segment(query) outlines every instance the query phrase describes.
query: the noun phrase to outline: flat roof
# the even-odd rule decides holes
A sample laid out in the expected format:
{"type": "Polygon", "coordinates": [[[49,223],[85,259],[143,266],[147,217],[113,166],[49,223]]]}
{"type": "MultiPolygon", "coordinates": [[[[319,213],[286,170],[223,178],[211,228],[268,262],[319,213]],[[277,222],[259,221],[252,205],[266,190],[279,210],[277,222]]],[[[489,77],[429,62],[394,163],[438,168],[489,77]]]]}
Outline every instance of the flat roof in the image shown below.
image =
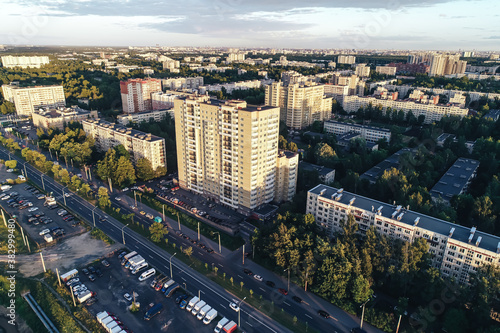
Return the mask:
{"type": "MultiPolygon", "coordinates": [[[[419,217],[418,227],[443,235],[449,235],[452,228],[456,228],[451,238],[465,243],[469,243],[469,237],[471,233],[471,229],[466,227],[429,216],[409,210],[403,208],[400,212],[405,213],[398,222],[413,226],[416,218],[419,217]]],[[[382,206],[381,215],[391,220],[392,214],[395,210],[395,206],[372,199],[344,191],[342,197],[338,201],[348,206],[350,201],[355,196],[353,206],[370,212],[382,206]]],[[[500,242],[500,237],[485,233],[480,231],[476,231],[470,244],[475,244],[479,236],[482,239],[478,247],[496,253],[500,242]]],[[[330,199],[333,194],[337,193],[338,189],[321,184],[308,191],[318,195],[324,190],[322,197],[330,199]]]]}
{"type": "Polygon", "coordinates": [[[307,171],[316,171],[321,175],[326,175],[336,170],[329,168],[323,166],[317,165],[302,161],[300,161],[299,164],[299,168],[305,169],[307,171]]]}
{"type": "Polygon", "coordinates": [[[122,125],[98,119],[89,119],[82,121],[84,122],[93,123],[105,128],[109,128],[119,133],[124,134],[128,131],[131,133],[127,135],[141,139],[145,140],[148,135],[151,139],[148,141],[155,141],[164,140],[163,138],[147,133],[133,129],[133,128],[122,126],[122,125]]]}
{"type": "Polygon", "coordinates": [[[455,139],[453,138],[457,137],[453,134],[447,133],[442,133],[442,134],[438,136],[437,141],[438,142],[443,142],[447,140],[449,138],[455,139]]]}
{"type": "Polygon", "coordinates": [[[446,172],[430,191],[431,196],[435,198],[441,197],[443,200],[448,201],[455,195],[460,194],[478,168],[480,163],[476,160],[463,158],[458,158],[455,162],[446,172]]]}
{"type": "Polygon", "coordinates": [[[367,129],[385,132],[389,133],[391,132],[390,129],[379,127],[350,123],[341,122],[332,120],[327,120],[329,121],[325,121],[324,127],[328,123],[354,127],[362,129],[367,129]]]}
{"type": "Polygon", "coordinates": [[[496,121],[500,116],[500,109],[492,109],[482,118],[485,118],[490,119],[496,121]]]}
{"type": "Polygon", "coordinates": [[[359,177],[362,179],[366,179],[372,182],[376,182],[377,179],[382,176],[385,170],[388,170],[392,168],[398,168],[400,163],[400,156],[404,153],[409,153],[413,154],[415,152],[408,148],[403,148],[387,158],[364,173],[359,177]]]}

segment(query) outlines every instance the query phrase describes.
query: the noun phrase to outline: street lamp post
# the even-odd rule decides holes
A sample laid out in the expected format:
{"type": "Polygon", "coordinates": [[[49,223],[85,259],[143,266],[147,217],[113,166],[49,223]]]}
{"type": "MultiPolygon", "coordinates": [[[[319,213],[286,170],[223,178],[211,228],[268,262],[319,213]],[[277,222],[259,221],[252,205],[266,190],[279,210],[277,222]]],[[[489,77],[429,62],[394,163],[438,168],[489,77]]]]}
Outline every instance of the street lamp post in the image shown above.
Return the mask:
{"type": "Polygon", "coordinates": [[[362,315],[360,325],[360,329],[362,329],[363,325],[364,316],[365,306],[371,299],[371,297],[370,297],[360,306],[362,309],[362,315]]]}
{"type": "Polygon", "coordinates": [[[96,227],[95,216],[94,212],[97,207],[97,206],[93,208],[95,209],[92,209],[92,215],[93,219],[94,227],[96,227]]]}
{"type": "Polygon", "coordinates": [[[122,236],[123,244],[125,245],[124,230],[125,226],[126,227],[130,224],[125,225],[124,227],[123,226],[121,230],[122,232],[122,236]]]}
{"type": "Polygon", "coordinates": [[[64,188],[63,186],[62,191],[64,203],[65,207],[66,205],[66,197],[64,192],[64,188]]]}
{"type": "Polygon", "coordinates": [[[134,191],[134,195],[135,207],[137,207],[136,193],[136,191],[134,191]]]}
{"type": "Polygon", "coordinates": [[[287,291],[289,291],[290,287],[290,268],[288,268],[283,271],[288,271],[288,282],[287,291]]]}
{"type": "Polygon", "coordinates": [[[43,178],[43,173],[40,174],[41,178],[42,186],[45,191],[45,188],[43,178]]]}
{"type": "Polygon", "coordinates": [[[239,307],[238,314],[238,327],[241,327],[240,322],[240,321],[241,305],[246,298],[245,296],[239,303],[238,306],[239,307]]]}
{"type": "Polygon", "coordinates": [[[171,256],[169,262],[170,260],[170,271],[171,279],[173,278],[172,267],[172,259],[177,253],[177,252],[175,253],[171,256]]]}
{"type": "Polygon", "coordinates": [[[23,163],[25,174],[26,179],[28,179],[26,168],[26,163],[27,163],[29,162],[25,162],[23,163]]]}
{"type": "Polygon", "coordinates": [[[214,234],[218,234],[219,251],[220,254],[221,252],[221,243],[220,236],[220,232],[214,232],[214,234]]]}

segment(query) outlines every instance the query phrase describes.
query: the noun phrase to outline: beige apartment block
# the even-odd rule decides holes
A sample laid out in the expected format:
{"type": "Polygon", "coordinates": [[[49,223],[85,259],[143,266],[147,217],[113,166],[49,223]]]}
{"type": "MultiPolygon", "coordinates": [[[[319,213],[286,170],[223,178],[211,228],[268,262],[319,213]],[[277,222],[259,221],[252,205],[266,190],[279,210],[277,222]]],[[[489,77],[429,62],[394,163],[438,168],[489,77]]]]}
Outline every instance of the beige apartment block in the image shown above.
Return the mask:
{"type": "Polygon", "coordinates": [[[77,107],[67,108],[62,108],[51,108],[39,109],[32,114],[32,118],[34,126],[46,129],[52,128],[56,128],[60,130],[63,130],[65,126],[71,122],[80,122],[86,119],[94,119],[99,117],[97,111],[90,111],[82,109],[77,107]]]}
{"type": "Polygon", "coordinates": [[[34,111],[43,108],[54,108],[65,107],[66,103],[63,86],[54,85],[50,86],[41,86],[21,87],[17,85],[9,84],[11,85],[2,85],[2,91],[5,99],[15,104],[16,113],[21,116],[31,116],[34,111]]]}
{"type": "Polygon", "coordinates": [[[254,209],[273,200],[275,191],[276,163],[278,152],[279,118],[279,108],[268,106],[257,107],[249,106],[243,101],[224,101],[212,100],[207,96],[190,95],[176,99],[174,104],[179,182],[181,187],[205,196],[245,214],[249,214],[254,209]]]}
{"type": "Polygon", "coordinates": [[[278,154],[276,170],[276,175],[275,196],[274,201],[278,203],[287,201],[291,201],[296,192],[296,187],[297,183],[299,159],[298,153],[289,151],[284,151],[280,150],[278,154]]]}
{"type": "Polygon", "coordinates": [[[48,56],[2,56],[1,59],[3,67],[8,68],[20,67],[23,68],[39,68],[43,65],[50,63],[48,56]]]}
{"type": "Polygon", "coordinates": [[[153,135],[139,131],[116,124],[97,119],[93,120],[82,120],[83,130],[94,138],[97,147],[100,151],[105,152],[111,148],[121,144],[130,153],[131,159],[135,164],[140,158],[147,158],[151,163],[154,170],[160,167],[166,167],[165,139],[153,135]]]}

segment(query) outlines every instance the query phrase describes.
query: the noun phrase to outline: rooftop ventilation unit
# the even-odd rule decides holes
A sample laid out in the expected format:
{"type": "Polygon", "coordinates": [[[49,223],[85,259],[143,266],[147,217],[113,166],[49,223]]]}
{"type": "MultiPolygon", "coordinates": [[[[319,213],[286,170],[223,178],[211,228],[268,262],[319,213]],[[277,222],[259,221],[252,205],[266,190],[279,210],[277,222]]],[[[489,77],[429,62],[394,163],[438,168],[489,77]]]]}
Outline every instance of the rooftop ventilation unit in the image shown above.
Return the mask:
{"type": "Polygon", "coordinates": [[[343,193],[344,189],[342,188],[341,188],[337,190],[337,193],[343,193]]]}
{"type": "Polygon", "coordinates": [[[324,190],[321,190],[320,195],[321,196],[323,196],[326,191],[326,189],[322,189],[324,190]]]}
{"type": "Polygon", "coordinates": [[[397,219],[399,222],[402,218],[404,214],[405,213],[402,213],[398,215],[397,219]]]}
{"type": "Polygon", "coordinates": [[[354,197],[352,197],[349,202],[349,205],[352,205],[355,201],[356,198],[354,197]]]}
{"type": "Polygon", "coordinates": [[[475,245],[478,246],[479,246],[480,242],[481,242],[482,238],[480,235],[477,240],[475,245]]]}
{"type": "Polygon", "coordinates": [[[451,238],[452,237],[455,230],[455,227],[452,227],[450,230],[449,234],[449,238],[451,238]]]}
{"type": "Polygon", "coordinates": [[[342,198],[342,194],[337,194],[335,200],[338,201],[342,198]]]}
{"type": "Polygon", "coordinates": [[[419,222],[420,218],[421,217],[417,217],[414,221],[414,226],[417,226],[419,222]]]}
{"type": "Polygon", "coordinates": [[[395,218],[398,213],[398,211],[394,211],[391,216],[393,219],[395,218]]]}

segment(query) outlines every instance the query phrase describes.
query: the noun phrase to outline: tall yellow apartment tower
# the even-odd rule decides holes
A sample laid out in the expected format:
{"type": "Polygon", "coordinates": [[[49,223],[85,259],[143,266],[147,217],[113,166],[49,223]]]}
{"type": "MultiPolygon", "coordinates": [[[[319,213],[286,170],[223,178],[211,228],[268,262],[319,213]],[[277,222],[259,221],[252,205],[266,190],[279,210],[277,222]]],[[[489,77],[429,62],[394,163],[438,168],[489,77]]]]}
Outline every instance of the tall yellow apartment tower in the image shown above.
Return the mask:
{"type": "Polygon", "coordinates": [[[243,101],[222,101],[210,99],[209,96],[200,96],[190,95],[175,100],[174,104],[179,182],[181,187],[230,207],[245,215],[262,204],[270,202],[274,199],[276,179],[276,167],[278,152],[279,118],[280,114],[279,107],[265,106],[259,107],[249,106],[243,101]]]}

